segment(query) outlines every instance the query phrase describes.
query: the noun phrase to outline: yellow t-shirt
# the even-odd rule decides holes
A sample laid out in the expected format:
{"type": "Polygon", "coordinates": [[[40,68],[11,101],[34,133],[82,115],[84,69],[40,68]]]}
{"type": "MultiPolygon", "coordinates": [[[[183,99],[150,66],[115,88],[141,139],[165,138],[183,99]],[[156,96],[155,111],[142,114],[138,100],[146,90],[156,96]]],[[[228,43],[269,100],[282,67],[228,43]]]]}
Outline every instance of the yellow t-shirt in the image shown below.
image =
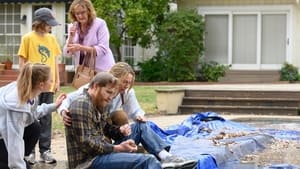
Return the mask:
{"type": "Polygon", "coordinates": [[[55,80],[56,72],[56,67],[55,63],[56,57],[57,57],[61,54],[61,50],[59,45],[56,39],[53,35],[48,33],[43,36],[38,35],[38,34],[33,31],[26,34],[22,37],[22,39],[18,53],[18,55],[24,57],[28,62],[35,63],[42,63],[50,66],[51,67],[51,71],[53,78],[53,83],[51,87],[51,90],[53,93],[54,89],[55,80]]]}

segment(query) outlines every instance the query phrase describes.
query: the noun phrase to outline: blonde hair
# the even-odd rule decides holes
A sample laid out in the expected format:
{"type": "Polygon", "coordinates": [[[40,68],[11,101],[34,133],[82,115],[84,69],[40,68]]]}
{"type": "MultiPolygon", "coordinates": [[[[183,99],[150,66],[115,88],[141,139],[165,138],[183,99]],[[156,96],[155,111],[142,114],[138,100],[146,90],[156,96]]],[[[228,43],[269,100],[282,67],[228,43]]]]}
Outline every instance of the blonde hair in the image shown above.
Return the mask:
{"type": "Polygon", "coordinates": [[[93,21],[96,17],[96,12],[91,1],[89,0],[74,0],[71,4],[69,10],[69,20],[70,18],[71,22],[73,22],[77,21],[75,14],[75,11],[73,10],[79,6],[84,7],[82,8],[89,10],[87,11],[88,15],[88,25],[91,25],[93,21]]]}
{"type": "Polygon", "coordinates": [[[30,98],[32,92],[35,87],[41,82],[46,82],[50,77],[50,67],[46,65],[38,63],[32,64],[34,63],[26,63],[21,70],[20,74],[18,75],[17,82],[17,86],[19,102],[21,104],[25,104],[30,98]]]}
{"type": "Polygon", "coordinates": [[[135,80],[135,73],[131,66],[125,62],[119,62],[114,65],[113,66],[110,70],[110,74],[111,73],[116,77],[119,79],[123,79],[125,77],[129,74],[131,74],[133,77],[133,79],[130,85],[129,89],[132,88],[133,85],[135,80]]]}

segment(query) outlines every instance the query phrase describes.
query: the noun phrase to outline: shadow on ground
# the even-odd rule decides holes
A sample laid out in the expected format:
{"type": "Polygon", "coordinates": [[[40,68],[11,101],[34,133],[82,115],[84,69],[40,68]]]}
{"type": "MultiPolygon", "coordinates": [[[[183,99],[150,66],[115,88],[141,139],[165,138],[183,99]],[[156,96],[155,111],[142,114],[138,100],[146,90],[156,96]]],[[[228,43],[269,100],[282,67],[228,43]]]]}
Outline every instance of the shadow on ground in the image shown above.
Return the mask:
{"type": "Polygon", "coordinates": [[[41,163],[37,163],[31,167],[33,168],[31,169],[68,169],[67,165],[67,161],[59,161],[55,164],[49,164],[41,163]]]}

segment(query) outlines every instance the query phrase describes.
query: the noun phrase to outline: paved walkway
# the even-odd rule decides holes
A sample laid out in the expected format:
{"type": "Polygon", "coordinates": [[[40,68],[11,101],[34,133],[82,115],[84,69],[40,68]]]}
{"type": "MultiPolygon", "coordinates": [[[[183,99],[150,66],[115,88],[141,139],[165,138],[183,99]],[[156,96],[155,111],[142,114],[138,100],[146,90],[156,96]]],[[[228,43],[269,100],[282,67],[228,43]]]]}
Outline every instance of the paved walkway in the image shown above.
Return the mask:
{"type": "MultiPolygon", "coordinates": [[[[172,85],[172,83],[169,85],[167,85],[165,86],[172,87],[187,89],[196,89],[215,90],[255,90],[270,91],[274,90],[283,91],[299,91],[300,93],[300,83],[287,83],[279,82],[281,83],[269,84],[264,83],[260,84],[225,84],[213,83],[209,84],[205,83],[192,83],[185,85],[186,84],[180,85],[176,84],[172,85]]],[[[161,87],[158,83],[157,87],[158,85],[161,87]]]]}

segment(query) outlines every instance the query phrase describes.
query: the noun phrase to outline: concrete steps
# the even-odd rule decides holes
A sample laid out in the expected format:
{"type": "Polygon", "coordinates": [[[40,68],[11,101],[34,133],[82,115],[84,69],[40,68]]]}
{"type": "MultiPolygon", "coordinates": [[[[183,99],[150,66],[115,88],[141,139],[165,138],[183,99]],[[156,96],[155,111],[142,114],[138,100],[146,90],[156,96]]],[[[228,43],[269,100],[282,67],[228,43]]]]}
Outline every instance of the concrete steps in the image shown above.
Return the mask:
{"type": "Polygon", "coordinates": [[[277,70],[230,70],[226,72],[225,76],[219,79],[219,82],[224,83],[271,83],[278,82],[280,79],[280,72],[277,70]]]}
{"type": "Polygon", "coordinates": [[[182,104],[178,108],[178,112],[182,114],[190,114],[198,112],[212,111],[224,114],[253,114],[276,115],[298,115],[298,111],[300,108],[300,92],[294,91],[271,91],[251,90],[253,91],[245,90],[207,90],[193,89],[184,90],[186,91],[182,100],[182,104]]]}

